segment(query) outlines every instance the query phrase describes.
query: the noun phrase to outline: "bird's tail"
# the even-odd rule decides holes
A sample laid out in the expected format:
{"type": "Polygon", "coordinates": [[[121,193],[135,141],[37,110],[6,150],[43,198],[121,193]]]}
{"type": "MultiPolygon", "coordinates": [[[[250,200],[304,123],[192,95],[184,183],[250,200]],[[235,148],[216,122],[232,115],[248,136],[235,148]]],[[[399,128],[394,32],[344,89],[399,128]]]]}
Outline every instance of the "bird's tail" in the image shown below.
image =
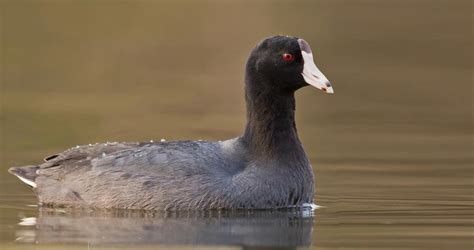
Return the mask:
{"type": "Polygon", "coordinates": [[[20,179],[22,181],[28,185],[34,188],[37,186],[35,180],[37,176],[37,171],[40,167],[33,165],[28,165],[30,166],[16,167],[12,167],[8,169],[8,172],[14,175],[20,179]]]}

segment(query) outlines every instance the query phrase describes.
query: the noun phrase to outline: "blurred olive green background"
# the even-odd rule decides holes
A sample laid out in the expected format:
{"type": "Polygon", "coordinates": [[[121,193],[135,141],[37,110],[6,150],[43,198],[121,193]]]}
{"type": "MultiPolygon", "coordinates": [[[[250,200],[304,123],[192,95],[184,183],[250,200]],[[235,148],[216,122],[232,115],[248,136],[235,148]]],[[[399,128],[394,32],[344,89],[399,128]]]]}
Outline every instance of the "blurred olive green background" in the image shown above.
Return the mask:
{"type": "MultiPolygon", "coordinates": [[[[76,145],[107,141],[126,141],[195,139],[218,140],[239,136],[245,124],[245,109],[243,97],[244,64],[250,50],[264,37],[279,34],[301,37],[310,43],[318,66],[334,85],[335,95],[327,95],[313,88],[304,88],[297,93],[297,127],[306,151],[310,157],[317,176],[317,204],[366,207],[376,204],[404,205],[411,204],[453,204],[472,205],[473,176],[472,157],[472,2],[435,0],[387,1],[364,0],[338,1],[28,1],[2,0],[0,5],[1,115],[0,178],[3,203],[21,197],[32,204],[35,200],[30,190],[6,172],[8,167],[38,163],[43,157],[76,145]]],[[[450,223],[455,224],[468,219],[464,217],[450,223]]],[[[449,231],[454,235],[460,231],[449,231]]]]}

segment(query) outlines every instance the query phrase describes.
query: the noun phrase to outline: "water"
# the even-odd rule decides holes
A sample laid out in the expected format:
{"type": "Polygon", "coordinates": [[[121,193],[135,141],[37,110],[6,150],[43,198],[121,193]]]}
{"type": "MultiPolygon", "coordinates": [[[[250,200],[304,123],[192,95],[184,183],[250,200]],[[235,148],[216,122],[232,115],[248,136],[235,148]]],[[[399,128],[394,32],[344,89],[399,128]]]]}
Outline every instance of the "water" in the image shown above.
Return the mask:
{"type": "Polygon", "coordinates": [[[0,2],[1,27],[0,150],[0,242],[2,249],[117,249],[158,248],[188,249],[201,248],[232,249],[268,247],[327,249],[349,248],[398,249],[473,249],[473,243],[472,92],[472,3],[468,1],[312,1],[246,2],[228,1],[188,2],[184,1],[92,2],[7,1],[0,2]],[[311,44],[318,66],[334,85],[335,95],[326,95],[314,89],[307,88],[297,92],[297,125],[301,139],[313,165],[317,181],[315,202],[323,207],[313,211],[276,211],[185,213],[145,213],[134,211],[45,210],[34,207],[36,200],[30,189],[5,171],[8,167],[36,163],[46,156],[76,145],[110,141],[137,141],[191,139],[221,140],[238,136],[244,127],[243,65],[250,49],[262,38],[273,34],[291,34],[302,37],[311,44]]]}

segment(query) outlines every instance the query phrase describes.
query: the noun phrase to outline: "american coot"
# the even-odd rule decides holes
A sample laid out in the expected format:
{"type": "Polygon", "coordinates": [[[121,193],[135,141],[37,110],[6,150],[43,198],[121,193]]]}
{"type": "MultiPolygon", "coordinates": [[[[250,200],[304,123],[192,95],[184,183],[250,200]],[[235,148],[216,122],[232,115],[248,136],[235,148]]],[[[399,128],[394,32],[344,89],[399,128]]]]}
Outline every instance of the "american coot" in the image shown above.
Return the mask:
{"type": "Polygon", "coordinates": [[[252,51],[247,61],[245,80],[245,96],[247,108],[247,122],[244,134],[240,137],[220,142],[197,141],[144,142],[140,143],[104,143],[74,147],[63,152],[46,158],[43,164],[9,168],[10,172],[32,187],[38,198],[40,205],[50,206],[170,210],[217,209],[262,209],[292,207],[300,207],[312,202],[314,193],[314,179],[312,169],[298,137],[294,119],[295,105],[294,91],[309,84],[328,93],[334,93],[331,84],[315,65],[309,44],[301,38],[283,36],[274,36],[263,40],[252,51]]]}

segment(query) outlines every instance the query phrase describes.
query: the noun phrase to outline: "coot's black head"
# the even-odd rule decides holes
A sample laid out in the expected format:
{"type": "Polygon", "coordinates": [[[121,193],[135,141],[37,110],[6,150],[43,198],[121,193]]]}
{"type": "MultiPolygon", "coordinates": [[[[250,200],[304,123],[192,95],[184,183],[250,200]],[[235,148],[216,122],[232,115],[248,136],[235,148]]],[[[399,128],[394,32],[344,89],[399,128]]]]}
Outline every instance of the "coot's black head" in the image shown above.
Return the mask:
{"type": "Polygon", "coordinates": [[[331,84],[316,66],[313,59],[313,55],[309,44],[304,40],[299,38],[286,36],[274,36],[265,39],[258,44],[252,51],[246,66],[246,83],[248,88],[264,90],[275,92],[293,92],[304,86],[311,85],[327,93],[334,93],[331,84]]]}

